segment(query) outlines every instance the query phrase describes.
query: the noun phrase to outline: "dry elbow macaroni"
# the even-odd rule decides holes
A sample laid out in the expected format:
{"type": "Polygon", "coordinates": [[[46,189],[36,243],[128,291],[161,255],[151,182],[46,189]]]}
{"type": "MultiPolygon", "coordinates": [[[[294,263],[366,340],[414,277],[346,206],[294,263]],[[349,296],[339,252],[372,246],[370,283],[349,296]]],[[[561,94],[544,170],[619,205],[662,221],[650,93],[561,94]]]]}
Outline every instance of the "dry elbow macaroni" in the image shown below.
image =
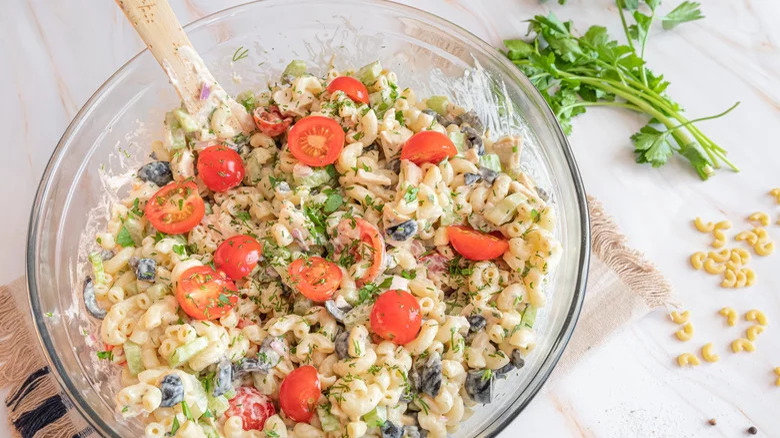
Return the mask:
{"type": "MultiPolygon", "coordinates": [[[[98,335],[107,348],[97,354],[121,367],[121,389],[115,397],[119,416],[143,418],[146,437],[300,438],[382,436],[374,415],[433,438],[453,434],[472,411],[475,387],[467,380],[468,372],[480,372],[492,379],[522,365],[522,357],[536,346],[536,311],[546,304],[546,280],[564,251],[555,233],[556,212],[547,195],[521,169],[522,138],[514,134],[491,140],[477,115],[449,102],[432,109],[410,89],[399,90],[395,74],[373,63],[357,72],[330,70],[324,77],[291,73],[261,93],[241,93],[236,102],[219,105],[201,127],[181,108],[166,115],[164,139],[153,144],[157,161],[140,168],[128,198],[114,205],[106,229],[96,234],[96,251],[91,256],[95,309],[85,287],[85,305],[94,317],[105,309],[98,335]],[[329,167],[313,167],[298,160],[286,141],[287,131],[272,131],[257,118],[268,112],[294,127],[303,117],[316,116],[333,119],[345,132],[345,144],[329,167]],[[375,334],[368,318],[374,298],[389,289],[407,290],[420,306],[422,326],[412,341],[400,346],[375,334]],[[158,191],[172,180],[182,187],[192,180],[205,211],[199,223],[181,235],[158,232],[144,208],[154,202],[165,205],[158,191]],[[213,306],[197,300],[206,286],[187,289],[196,278],[208,285],[222,274],[210,271],[226,260],[217,254],[227,238],[239,235],[251,237],[262,245],[262,255],[255,268],[240,278],[221,277],[236,288],[222,286],[213,306]],[[295,423],[279,406],[281,385],[290,373],[304,365],[315,366],[321,390],[315,421],[295,423]],[[217,193],[210,190],[195,167],[207,146],[227,145],[239,154],[246,171],[238,185],[217,193]],[[288,267],[297,259],[309,260],[321,254],[342,273],[328,304],[304,298],[288,267]],[[503,236],[509,250],[490,261],[473,262],[456,253],[448,232],[453,224],[503,236]],[[401,150],[412,135],[433,130],[449,137],[461,152],[437,163],[400,160],[401,150]],[[343,91],[328,92],[328,84],[344,74],[362,79],[369,93],[369,104],[353,100],[343,91]],[[244,402],[272,406],[261,425],[248,426],[241,414],[244,402]],[[364,248],[368,238],[353,229],[358,218],[377,228],[381,247],[364,248]],[[411,382],[416,372],[439,383],[411,382]],[[242,120],[241,133],[227,121],[234,116],[242,120]],[[259,129],[249,126],[253,109],[259,129]],[[211,318],[209,305],[220,312],[211,318]]],[[[677,336],[686,341],[694,334],[686,312],[671,317],[684,326],[677,336]]],[[[727,224],[703,224],[697,219],[696,228],[720,234],[727,224]]],[[[702,253],[691,262],[709,271],[711,261],[702,253]]],[[[193,212],[180,203],[170,222],[193,212]]]]}

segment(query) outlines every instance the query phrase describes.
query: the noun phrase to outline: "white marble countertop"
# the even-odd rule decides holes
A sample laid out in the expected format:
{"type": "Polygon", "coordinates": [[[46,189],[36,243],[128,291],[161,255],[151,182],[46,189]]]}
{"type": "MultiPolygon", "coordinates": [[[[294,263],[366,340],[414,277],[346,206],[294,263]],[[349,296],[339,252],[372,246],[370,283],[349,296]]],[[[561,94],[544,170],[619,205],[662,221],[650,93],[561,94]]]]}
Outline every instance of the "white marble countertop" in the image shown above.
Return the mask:
{"type": "MultiPolygon", "coordinates": [[[[669,91],[694,117],[716,113],[738,100],[743,104],[725,119],[701,125],[713,139],[725,146],[742,173],[724,171],[708,182],[699,182],[680,161],[659,169],[635,165],[628,137],[644,123],[638,116],[607,110],[593,110],[576,120],[572,143],[588,192],[602,200],[634,247],[644,252],[666,275],[696,325],[696,339],[685,345],[672,338],[676,328],[660,309],[622,331],[602,347],[590,353],[568,376],[545,389],[501,436],[610,437],[734,437],[744,435],[748,426],[757,426],[760,436],[780,436],[780,387],[774,387],[773,367],[780,366],[780,308],[778,256],[752,262],[758,277],[757,286],[744,290],[719,289],[716,279],[691,270],[686,258],[694,251],[704,249],[709,239],[691,229],[690,220],[699,215],[711,219],[729,218],[741,229],[748,227],[743,218],[757,209],[770,212],[775,220],[780,209],[767,194],[770,188],[780,186],[780,25],[780,3],[774,0],[705,0],[705,20],[652,36],[648,51],[651,65],[673,83],[669,91]],[[747,323],[728,329],[716,312],[726,304],[743,312],[753,307],[765,310],[771,325],[759,339],[757,352],[735,355],[726,351],[729,341],[741,335],[747,323]],[[694,369],[679,369],[673,360],[679,352],[695,350],[711,340],[723,359],[694,369]],[[717,427],[706,424],[709,418],[717,418],[717,427]]],[[[7,255],[0,267],[0,284],[23,274],[25,239],[30,206],[44,166],[59,138],[78,109],[111,73],[142,48],[142,44],[113,2],[88,0],[51,1],[35,0],[7,0],[0,16],[0,100],[6,102],[2,126],[6,135],[0,167],[0,198],[10,211],[0,216],[0,237],[7,255]]],[[[575,20],[578,32],[593,24],[605,24],[618,36],[619,22],[613,0],[572,0],[563,8],[553,0],[541,6],[537,0],[405,0],[463,26],[492,44],[526,33],[525,19],[552,9],[562,18],[575,20]]],[[[171,0],[183,23],[242,1],[171,0]]],[[[780,240],[780,227],[772,226],[769,233],[780,240]]],[[[0,429],[0,437],[10,436],[0,429]]]]}

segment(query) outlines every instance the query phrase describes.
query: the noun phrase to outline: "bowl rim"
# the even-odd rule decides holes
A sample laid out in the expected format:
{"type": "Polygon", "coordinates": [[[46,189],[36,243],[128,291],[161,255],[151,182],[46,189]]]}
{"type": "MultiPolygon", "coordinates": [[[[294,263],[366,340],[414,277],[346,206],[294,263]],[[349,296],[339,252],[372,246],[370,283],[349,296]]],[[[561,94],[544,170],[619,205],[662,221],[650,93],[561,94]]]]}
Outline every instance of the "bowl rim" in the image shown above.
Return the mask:
{"type": "MultiPolygon", "coordinates": [[[[528,397],[513,409],[514,403],[509,405],[497,420],[479,433],[492,428],[486,436],[495,437],[509,425],[515,418],[536,396],[555,368],[573,333],[584,301],[589,265],[591,244],[590,235],[590,220],[586,194],[579,170],[568,140],[548,104],[526,76],[495,48],[465,28],[430,12],[388,0],[336,0],[341,3],[365,4],[417,14],[442,26],[459,32],[488,53],[514,75],[514,79],[526,85],[531,98],[551,125],[554,135],[562,148],[562,152],[569,170],[576,197],[580,220],[580,256],[572,303],[560,330],[547,355],[542,360],[540,370],[530,381],[528,397]]],[[[78,396],[79,390],[70,378],[62,378],[68,374],[59,358],[50,354],[55,349],[44,322],[40,317],[41,305],[34,291],[38,290],[35,268],[38,241],[35,233],[41,220],[37,213],[51,187],[51,177],[55,168],[64,157],[63,149],[75,130],[80,127],[94,107],[128,71],[130,66],[149,50],[144,48],[121,66],[95,91],[74,116],[56,145],[41,177],[31,209],[27,236],[25,265],[28,299],[37,337],[49,366],[55,379],[72,404],[91,427],[104,434],[118,436],[109,424],[78,396]]],[[[253,0],[211,13],[183,26],[184,30],[188,32],[202,27],[237,10],[257,4],[289,4],[290,0],[253,0]]],[[[292,0],[301,4],[316,2],[318,0],[292,0]]]]}

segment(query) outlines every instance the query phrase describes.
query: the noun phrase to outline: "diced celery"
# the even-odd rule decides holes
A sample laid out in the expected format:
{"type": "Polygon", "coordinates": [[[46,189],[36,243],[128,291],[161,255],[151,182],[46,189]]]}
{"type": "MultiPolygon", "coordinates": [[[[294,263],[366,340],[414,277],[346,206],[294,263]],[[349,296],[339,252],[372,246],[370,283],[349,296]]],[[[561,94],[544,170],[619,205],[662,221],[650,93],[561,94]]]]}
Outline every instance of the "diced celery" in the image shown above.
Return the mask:
{"type": "Polygon", "coordinates": [[[304,61],[300,60],[292,60],[286,67],[282,74],[282,78],[289,75],[295,77],[300,77],[306,73],[306,65],[304,61]]]}
{"type": "Polygon", "coordinates": [[[134,245],[138,245],[143,240],[145,233],[145,221],[143,221],[138,217],[134,215],[128,215],[124,223],[124,225],[127,230],[132,238],[134,245]]]}
{"type": "Polygon", "coordinates": [[[526,308],[523,313],[521,320],[521,324],[529,328],[533,328],[535,322],[537,311],[536,307],[528,304],[526,308]]]}
{"type": "Polygon", "coordinates": [[[195,376],[191,376],[192,382],[189,408],[193,418],[197,420],[199,418],[205,413],[208,408],[208,397],[203,387],[195,376]]]}
{"type": "Polygon", "coordinates": [[[341,426],[337,418],[333,415],[323,406],[317,406],[317,411],[321,426],[323,432],[334,432],[340,430],[341,426]]]}
{"type": "Polygon", "coordinates": [[[204,337],[199,337],[194,340],[175,349],[169,358],[169,365],[173,368],[178,366],[189,360],[191,358],[198,353],[207,348],[208,344],[208,340],[204,337]]]}
{"type": "Polygon", "coordinates": [[[502,172],[500,159],[498,155],[493,153],[489,153],[491,154],[486,154],[480,157],[479,162],[480,166],[493,170],[497,172],[502,172]]]}
{"type": "Polygon", "coordinates": [[[166,127],[166,136],[164,144],[169,147],[169,150],[174,150],[186,147],[186,140],[184,132],[175,116],[173,112],[167,112],[165,118],[164,124],[166,127]]]}
{"type": "Polygon", "coordinates": [[[185,132],[189,133],[197,131],[201,129],[201,128],[192,116],[190,115],[184,110],[180,108],[176,108],[178,109],[173,110],[173,113],[182,128],[185,132]]]}
{"type": "Polygon", "coordinates": [[[256,106],[254,93],[250,90],[239,93],[236,97],[236,101],[239,103],[250,113],[254,110],[256,106]]]}
{"type": "Polygon", "coordinates": [[[363,416],[363,421],[370,427],[381,427],[386,422],[387,418],[387,414],[386,407],[382,406],[376,406],[373,410],[363,416]]]}
{"type": "Polygon", "coordinates": [[[136,376],[139,373],[145,369],[142,362],[141,353],[141,346],[129,340],[124,343],[124,350],[125,356],[127,363],[128,369],[132,376],[136,376]]]}
{"type": "Polygon", "coordinates": [[[523,194],[518,192],[507,196],[503,199],[493,208],[486,211],[483,215],[485,219],[498,226],[510,221],[514,216],[520,203],[528,198],[523,194]]]}
{"type": "Polygon", "coordinates": [[[201,420],[198,424],[201,428],[204,436],[207,438],[219,438],[219,436],[216,430],[212,425],[207,423],[201,420]]]}
{"type": "Polygon", "coordinates": [[[386,88],[379,91],[369,94],[369,102],[370,106],[375,112],[378,118],[381,118],[388,109],[394,105],[394,95],[393,90],[389,88],[386,88]]]}
{"type": "Polygon", "coordinates": [[[362,82],[367,85],[373,84],[381,73],[382,69],[381,65],[379,61],[375,61],[362,67],[357,71],[355,77],[362,82]]]}
{"type": "Polygon", "coordinates": [[[464,151],[465,136],[462,132],[458,131],[453,131],[448,133],[448,136],[455,146],[458,151],[458,155],[463,155],[464,151]]]}
{"type": "Polygon", "coordinates": [[[230,389],[232,390],[228,390],[224,395],[227,400],[230,400],[236,396],[236,393],[234,389],[230,389]]]}
{"type": "Polygon", "coordinates": [[[427,107],[435,111],[439,114],[443,116],[447,114],[447,108],[449,101],[446,96],[431,96],[426,103],[427,107]]]}
{"type": "Polygon", "coordinates": [[[444,212],[440,218],[440,223],[442,226],[446,226],[454,224],[459,221],[459,217],[458,219],[453,212],[451,207],[447,207],[444,212]]]}
{"type": "Polygon", "coordinates": [[[304,186],[311,188],[317,187],[327,183],[331,181],[331,177],[327,170],[323,167],[324,168],[314,168],[312,173],[309,175],[301,177],[297,177],[293,173],[293,178],[296,184],[304,186]]]}
{"type": "Polygon", "coordinates": [[[102,256],[98,252],[94,252],[89,255],[89,259],[91,263],[93,268],[94,280],[96,284],[106,284],[105,272],[103,266],[102,256]]]}
{"type": "Polygon", "coordinates": [[[208,403],[208,408],[217,416],[215,417],[220,417],[229,407],[229,403],[227,398],[223,395],[217,397],[213,397],[207,393],[208,403]]]}
{"type": "Polygon", "coordinates": [[[161,300],[169,291],[168,286],[163,283],[155,283],[144,291],[147,295],[152,301],[152,302],[161,300]]]}

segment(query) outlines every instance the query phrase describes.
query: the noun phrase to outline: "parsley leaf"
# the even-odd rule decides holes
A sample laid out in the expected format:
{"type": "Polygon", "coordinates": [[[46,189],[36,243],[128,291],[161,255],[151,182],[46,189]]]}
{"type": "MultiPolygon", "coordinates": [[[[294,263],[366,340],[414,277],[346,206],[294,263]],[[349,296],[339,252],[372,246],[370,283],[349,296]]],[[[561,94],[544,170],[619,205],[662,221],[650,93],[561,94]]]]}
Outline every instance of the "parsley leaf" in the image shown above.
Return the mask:
{"type": "Polygon", "coordinates": [[[640,129],[640,131],[632,136],[631,139],[635,147],[635,153],[637,154],[636,161],[640,163],[648,163],[655,167],[659,167],[667,162],[669,157],[673,154],[674,150],[668,140],[668,136],[667,132],[662,132],[648,124],[640,129]]]}
{"type": "Polygon", "coordinates": [[[98,351],[96,354],[98,358],[98,359],[105,360],[109,360],[109,361],[113,360],[113,355],[112,351],[98,351]]]}
{"type": "Polygon", "coordinates": [[[178,255],[183,257],[187,255],[187,251],[185,245],[181,244],[177,244],[172,246],[172,251],[178,255]]]}
{"type": "Polygon", "coordinates": [[[344,204],[343,197],[338,193],[334,192],[329,194],[323,206],[323,212],[326,214],[330,214],[336,211],[344,204]]]}
{"type": "Polygon", "coordinates": [[[410,280],[412,280],[416,278],[416,271],[412,270],[406,271],[408,270],[402,270],[401,275],[401,277],[410,280]]]}
{"type": "Polygon", "coordinates": [[[700,9],[700,2],[685,1],[661,18],[663,28],[667,30],[672,29],[678,25],[687,22],[698,20],[704,18],[704,17],[700,9]]]}
{"type": "Polygon", "coordinates": [[[130,233],[124,224],[117,234],[116,242],[123,247],[127,247],[134,246],[134,241],[130,233]]]}

